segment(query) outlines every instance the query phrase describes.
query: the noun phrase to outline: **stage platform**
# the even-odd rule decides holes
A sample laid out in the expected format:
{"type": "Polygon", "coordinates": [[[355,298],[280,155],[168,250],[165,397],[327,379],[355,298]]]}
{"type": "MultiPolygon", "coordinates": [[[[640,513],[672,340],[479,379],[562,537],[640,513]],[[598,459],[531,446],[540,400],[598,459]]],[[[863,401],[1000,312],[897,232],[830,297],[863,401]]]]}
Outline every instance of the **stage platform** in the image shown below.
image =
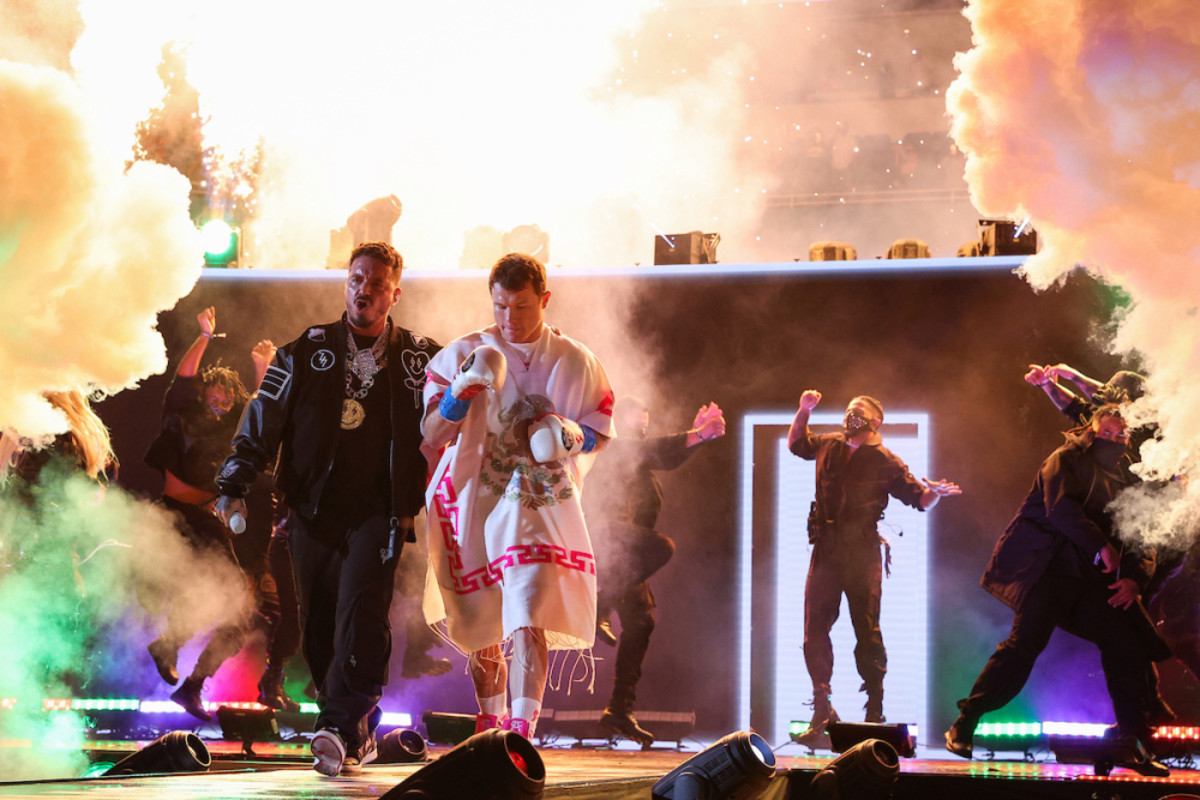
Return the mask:
{"type": "MultiPolygon", "coordinates": [[[[205,742],[214,761],[208,772],[113,778],[90,778],[0,783],[0,798],[86,798],[90,800],[219,800],[242,799],[283,800],[315,798],[377,798],[423,767],[422,763],[394,765],[367,765],[355,774],[329,779],[312,772],[306,746],[299,744],[255,744],[255,757],[247,759],[236,742],[205,742]]],[[[970,798],[976,800],[1031,798],[1087,798],[1091,800],[1157,800],[1200,797],[1200,771],[1174,767],[1169,778],[1149,778],[1119,767],[1106,777],[1094,775],[1092,766],[1056,764],[1051,754],[999,754],[992,760],[964,761],[932,748],[918,747],[917,757],[903,759],[892,796],[898,800],[928,800],[932,798],[970,798]]],[[[653,783],[704,748],[700,742],[685,742],[683,748],[624,749],[601,745],[538,747],[547,773],[543,797],[577,800],[649,800],[653,783]]],[[[776,778],[756,797],[762,800],[799,800],[816,795],[809,785],[820,770],[836,758],[835,753],[812,753],[790,744],[778,749],[776,778]]],[[[97,742],[88,755],[95,761],[113,761],[138,749],[144,742],[97,742]]],[[[431,746],[431,760],[449,752],[449,746],[431,746]]]]}

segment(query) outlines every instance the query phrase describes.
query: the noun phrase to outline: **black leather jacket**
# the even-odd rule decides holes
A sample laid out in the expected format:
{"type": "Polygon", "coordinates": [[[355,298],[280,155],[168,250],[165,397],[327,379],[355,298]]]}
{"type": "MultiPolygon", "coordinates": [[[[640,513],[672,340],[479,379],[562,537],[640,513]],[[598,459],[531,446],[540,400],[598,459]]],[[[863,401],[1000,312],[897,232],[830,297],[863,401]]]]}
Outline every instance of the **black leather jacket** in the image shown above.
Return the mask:
{"type": "MultiPolygon", "coordinates": [[[[244,497],[255,477],[279,456],[274,480],[289,507],[310,520],[316,515],[335,452],[345,392],[347,323],[344,314],[341,320],[308,328],[302,336],[278,350],[257,393],[247,404],[232,442],[233,452],[222,465],[215,480],[222,496],[244,497]]],[[[441,346],[431,340],[393,324],[389,343],[387,375],[391,393],[391,512],[394,517],[414,517],[423,506],[428,464],[420,451],[425,367],[441,346]]]]}

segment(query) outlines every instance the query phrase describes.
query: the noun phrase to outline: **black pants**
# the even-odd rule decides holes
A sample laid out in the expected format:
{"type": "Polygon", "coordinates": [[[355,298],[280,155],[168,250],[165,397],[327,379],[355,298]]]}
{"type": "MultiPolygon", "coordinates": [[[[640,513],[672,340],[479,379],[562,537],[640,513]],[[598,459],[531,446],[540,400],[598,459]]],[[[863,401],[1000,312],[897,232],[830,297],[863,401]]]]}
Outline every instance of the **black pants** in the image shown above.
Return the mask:
{"type": "Polygon", "coordinates": [[[609,527],[595,543],[598,573],[598,618],[602,619],[615,609],[622,624],[615,664],[614,688],[610,706],[619,709],[631,709],[642,673],[642,666],[656,622],[654,601],[647,580],[670,560],[675,550],[674,541],[651,529],[632,525],[609,527]]]}
{"type": "Polygon", "coordinates": [[[379,715],[374,713],[387,681],[392,642],[389,618],[398,558],[403,542],[402,536],[396,536],[394,555],[384,561],[389,542],[388,517],[379,513],[350,530],[338,529],[336,525],[305,520],[293,512],[288,523],[303,635],[303,650],[318,691],[319,712],[314,729],[335,728],[346,742],[348,755],[359,756],[379,715]]]}
{"type": "Polygon", "coordinates": [[[300,649],[300,624],[297,592],[288,533],[286,528],[272,533],[268,552],[269,570],[274,583],[277,608],[271,619],[271,627],[267,649],[268,665],[281,665],[300,649]]]}
{"type": "MultiPolygon", "coordinates": [[[[233,569],[240,575],[241,567],[234,550],[230,533],[212,513],[196,506],[164,496],[159,500],[163,506],[177,513],[182,520],[179,530],[193,551],[202,559],[212,559],[233,568],[226,575],[230,586],[248,594],[247,583],[234,577],[233,569]]],[[[234,620],[217,628],[203,649],[191,674],[192,679],[204,680],[215,674],[225,660],[237,654],[241,648],[249,629],[249,613],[242,613],[234,620]]],[[[195,636],[198,631],[194,609],[188,606],[197,598],[186,598],[185,594],[165,598],[167,609],[167,629],[161,637],[168,645],[177,650],[195,636]]],[[[249,595],[245,597],[227,599],[230,605],[241,603],[249,611],[249,595]]]]}
{"type": "MultiPolygon", "coordinates": [[[[879,624],[882,587],[882,559],[878,535],[872,531],[853,539],[847,534],[841,539],[821,539],[814,546],[805,588],[804,627],[804,654],[807,668],[816,694],[828,695],[833,668],[833,651],[830,632],[840,613],[841,597],[845,594],[856,639],[855,656],[856,666],[868,692],[881,691],[887,667],[887,657],[879,624]]],[[[830,536],[843,536],[838,532],[830,536]]]]}
{"type": "Polygon", "coordinates": [[[1099,646],[1107,686],[1118,725],[1123,732],[1145,735],[1151,698],[1146,678],[1151,662],[1144,639],[1133,623],[1131,613],[1108,605],[1109,590],[1101,583],[1047,573],[1041,577],[1016,610],[1010,636],[999,644],[976,680],[969,697],[958,703],[964,714],[975,718],[1002,707],[1016,697],[1026,683],[1037,658],[1046,647],[1055,628],[1060,627],[1099,646]]]}

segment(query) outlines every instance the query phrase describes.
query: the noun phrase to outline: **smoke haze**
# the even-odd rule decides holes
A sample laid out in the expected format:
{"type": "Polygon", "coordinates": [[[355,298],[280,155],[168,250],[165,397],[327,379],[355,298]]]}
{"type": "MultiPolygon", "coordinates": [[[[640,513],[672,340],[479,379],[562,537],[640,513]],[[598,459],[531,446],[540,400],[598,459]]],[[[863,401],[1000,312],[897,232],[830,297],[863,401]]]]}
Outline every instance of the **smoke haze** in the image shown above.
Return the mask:
{"type": "MultiPolygon", "coordinates": [[[[978,0],[966,9],[974,31],[974,48],[955,60],[962,73],[947,95],[954,137],[967,156],[967,177],[975,204],[985,215],[1031,217],[1042,240],[1042,252],[1026,261],[1022,273],[1038,291],[1061,281],[1078,265],[1128,292],[1132,300],[1108,346],[1139,362],[1149,379],[1149,396],[1134,407],[1134,420],[1157,420],[1163,437],[1142,447],[1143,474],[1161,479],[1196,472],[1200,441],[1200,350],[1196,314],[1200,293],[1200,228],[1200,139],[1195,135],[1200,116],[1200,29],[1193,4],[1181,0],[1147,3],[1125,0],[1097,4],[1072,0],[1009,2],[978,0]]],[[[1146,502],[1148,489],[1136,494],[1141,510],[1126,508],[1121,530],[1155,536],[1187,534],[1200,518],[1200,487],[1194,482],[1146,502]]]]}

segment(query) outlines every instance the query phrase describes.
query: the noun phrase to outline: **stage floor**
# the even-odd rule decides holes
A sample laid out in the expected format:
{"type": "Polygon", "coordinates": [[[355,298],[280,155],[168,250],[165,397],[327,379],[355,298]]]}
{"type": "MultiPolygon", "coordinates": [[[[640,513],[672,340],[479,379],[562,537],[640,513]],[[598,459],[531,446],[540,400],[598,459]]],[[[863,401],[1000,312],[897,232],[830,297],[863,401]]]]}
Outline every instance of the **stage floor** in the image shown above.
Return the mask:
{"type": "MultiPolygon", "coordinates": [[[[207,773],[0,783],[0,798],[87,798],[91,800],[228,800],[232,798],[287,800],[294,798],[378,798],[425,764],[367,765],[356,774],[330,779],[311,771],[306,745],[255,745],[256,758],[244,758],[237,743],[206,742],[214,761],[207,773]]],[[[1027,761],[1022,754],[998,754],[994,760],[965,761],[931,748],[918,747],[917,758],[903,759],[893,795],[897,800],[960,797],[982,800],[993,798],[1091,798],[1095,800],[1159,800],[1171,796],[1200,797],[1200,771],[1175,768],[1168,778],[1148,778],[1118,767],[1107,778],[1094,775],[1091,765],[1059,765],[1047,754],[1047,761],[1027,761]]],[[[649,800],[653,783],[702,749],[700,743],[686,743],[683,750],[656,747],[649,750],[568,746],[538,747],[546,769],[545,799],[590,800],[635,798],[649,800]]],[[[763,800],[783,800],[813,796],[809,785],[815,775],[837,757],[831,753],[810,754],[797,746],[788,744],[777,752],[777,775],[769,787],[757,796],[763,800]]],[[[135,742],[98,742],[90,755],[96,760],[112,760],[139,748],[135,742]]],[[[429,757],[438,758],[451,748],[432,745],[429,757]]]]}

